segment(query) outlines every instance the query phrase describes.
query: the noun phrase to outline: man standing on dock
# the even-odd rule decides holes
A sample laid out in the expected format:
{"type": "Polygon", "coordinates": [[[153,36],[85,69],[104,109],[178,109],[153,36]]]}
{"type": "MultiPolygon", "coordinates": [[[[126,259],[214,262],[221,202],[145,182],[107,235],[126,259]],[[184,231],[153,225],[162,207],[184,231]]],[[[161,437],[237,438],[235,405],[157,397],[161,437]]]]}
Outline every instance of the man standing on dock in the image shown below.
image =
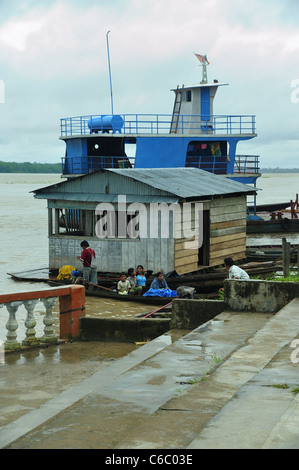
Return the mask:
{"type": "Polygon", "coordinates": [[[83,265],[83,277],[84,281],[94,284],[97,284],[97,271],[95,251],[90,247],[88,242],[85,240],[81,242],[81,246],[83,250],[80,257],[79,257],[83,265]]]}
{"type": "Polygon", "coordinates": [[[250,278],[246,271],[239,267],[235,265],[232,259],[232,258],[229,257],[224,259],[224,264],[229,273],[229,279],[250,279],[250,278]]]}

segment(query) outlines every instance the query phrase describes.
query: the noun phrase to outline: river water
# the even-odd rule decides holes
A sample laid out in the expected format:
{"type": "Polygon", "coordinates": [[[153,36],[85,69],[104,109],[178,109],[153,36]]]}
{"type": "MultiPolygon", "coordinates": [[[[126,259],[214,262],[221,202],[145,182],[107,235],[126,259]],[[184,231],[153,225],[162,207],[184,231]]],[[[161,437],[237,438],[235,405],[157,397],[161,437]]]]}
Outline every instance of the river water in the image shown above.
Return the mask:
{"type": "MultiPolygon", "coordinates": [[[[46,200],[36,200],[31,192],[35,189],[62,181],[60,174],[0,174],[0,230],[1,236],[0,255],[0,293],[7,293],[22,292],[49,288],[47,284],[19,282],[13,280],[6,273],[48,267],[48,239],[47,234],[48,226],[47,217],[46,200]]],[[[258,181],[257,187],[261,189],[258,195],[257,203],[268,203],[294,200],[299,190],[299,174],[264,174],[258,181]]],[[[88,315],[130,316],[149,310],[149,306],[139,306],[128,302],[124,303],[112,302],[102,299],[86,298],[86,311],[88,315]]],[[[0,311],[0,340],[4,340],[6,336],[7,311],[3,307],[0,311]]],[[[22,333],[22,324],[26,317],[25,309],[19,309],[18,314],[19,324],[18,333],[22,333]]],[[[44,324],[39,320],[36,330],[39,337],[43,334],[44,324]]],[[[36,309],[38,315],[43,315],[44,311],[42,306],[36,309]]],[[[262,243],[257,237],[256,244],[262,243]]],[[[53,309],[57,315],[57,306],[53,309]]]]}

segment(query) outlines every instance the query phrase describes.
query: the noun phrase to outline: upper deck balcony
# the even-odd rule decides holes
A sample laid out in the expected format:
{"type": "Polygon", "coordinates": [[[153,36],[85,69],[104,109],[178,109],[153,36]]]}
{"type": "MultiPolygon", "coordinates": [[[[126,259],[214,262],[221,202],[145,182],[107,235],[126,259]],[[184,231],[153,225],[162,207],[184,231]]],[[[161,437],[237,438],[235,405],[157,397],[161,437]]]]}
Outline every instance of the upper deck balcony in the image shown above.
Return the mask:
{"type": "Polygon", "coordinates": [[[61,139],[65,138],[86,135],[90,135],[94,133],[119,133],[132,136],[143,135],[188,135],[188,134],[212,137],[216,135],[240,135],[255,136],[256,128],[255,115],[214,115],[208,116],[206,120],[200,115],[180,115],[175,118],[175,115],[153,114],[125,114],[112,116],[100,115],[95,115],[72,117],[61,119],[61,139]]]}
{"type": "MultiPolygon", "coordinates": [[[[115,156],[91,156],[87,157],[62,157],[62,175],[70,175],[87,174],[91,172],[109,168],[135,168],[135,157],[115,156]]],[[[187,157],[184,166],[198,168],[219,175],[228,175],[228,156],[223,156],[218,157],[212,156],[204,157],[198,156],[187,157]]],[[[235,175],[257,177],[259,174],[259,156],[236,155],[232,172],[235,175]]]]}

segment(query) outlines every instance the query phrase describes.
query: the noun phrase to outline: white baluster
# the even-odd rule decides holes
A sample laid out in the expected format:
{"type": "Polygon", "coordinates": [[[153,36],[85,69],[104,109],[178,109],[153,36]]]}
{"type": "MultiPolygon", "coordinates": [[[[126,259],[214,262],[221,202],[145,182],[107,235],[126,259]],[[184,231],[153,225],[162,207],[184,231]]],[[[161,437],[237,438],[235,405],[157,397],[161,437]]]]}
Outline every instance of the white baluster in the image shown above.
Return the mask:
{"type": "Polygon", "coordinates": [[[54,334],[54,322],[55,320],[52,313],[52,309],[54,304],[57,299],[58,298],[44,298],[42,299],[41,299],[46,309],[46,313],[43,322],[45,325],[44,331],[44,335],[40,340],[41,342],[45,342],[49,343],[53,342],[57,342],[58,337],[54,334]]]}
{"type": "Polygon", "coordinates": [[[6,329],[8,330],[7,335],[7,339],[4,344],[5,349],[10,350],[16,349],[20,348],[20,343],[16,341],[17,336],[16,331],[18,327],[18,324],[16,320],[16,312],[21,304],[22,306],[22,301],[15,301],[5,304],[5,305],[9,313],[9,319],[6,325],[6,329]]]}
{"type": "Polygon", "coordinates": [[[27,311],[27,316],[25,321],[25,325],[27,329],[26,332],[26,337],[22,344],[28,346],[32,346],[38,344],[39,342],[35,335],[36,335],[36,332],[34,328],[36,325],[36,321],[34,317],[34,312],[33,312],[36,305],[39,301],[39,299],[34,299],[30,300],[27,300],[23,301],[23,303],[27,311]]]}

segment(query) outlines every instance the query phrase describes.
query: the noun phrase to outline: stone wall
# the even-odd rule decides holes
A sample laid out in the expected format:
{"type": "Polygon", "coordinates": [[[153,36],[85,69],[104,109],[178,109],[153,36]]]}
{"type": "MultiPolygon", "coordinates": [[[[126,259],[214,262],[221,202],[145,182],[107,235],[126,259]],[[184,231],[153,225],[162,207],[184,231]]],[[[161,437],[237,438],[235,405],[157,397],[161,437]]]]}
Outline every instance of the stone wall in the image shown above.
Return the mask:
{"type": "Polygon", "coordinates": [[[154,319],[152,318],[148,319],[140,318],[142,319],[133,318],[129,319],[117,318],[102,318],[82,317],[80,325],[81,329],[81,340],[86,341],[102,341],[125,342],[138,342],[149,341],[169,331],[170,327],[170,319],[154,319]]]}
{"type": "Polygon", "coordinates": [[[172,311],[171,328],[184,329],[192,329],[196,328],[202,324],[212,319],[219,314],[224,310],[225,305],[223,301],[215,300],[174,299],[172,305],[172,311]]]}
{"type": "Polygon", "coordinates": [[[289,282],[254,280],[224,280],[224,299],[228,309],[236,311],[247,311],[267,313],[276,313],[294,298],[299,297],[299,283],[293,282],[289,282]]]}

